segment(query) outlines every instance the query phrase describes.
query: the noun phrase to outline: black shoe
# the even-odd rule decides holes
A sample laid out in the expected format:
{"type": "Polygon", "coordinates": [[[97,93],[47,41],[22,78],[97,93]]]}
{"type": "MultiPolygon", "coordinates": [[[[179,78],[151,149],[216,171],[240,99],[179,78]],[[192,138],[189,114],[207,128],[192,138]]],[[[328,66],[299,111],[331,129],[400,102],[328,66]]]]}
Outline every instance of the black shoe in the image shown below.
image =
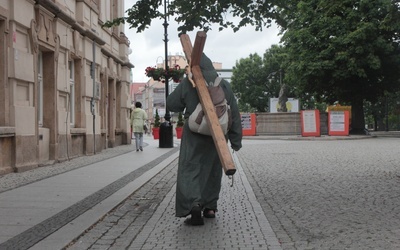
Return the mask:
{"type": "Polygon", "coordinates": [[[203,212],[203,216],[206,218],[215,218],[215,216],[216,210],[212,209],[205,208],[203,212]]]}
{"type": "Polygon", "coordinates": [[[202,210],[200,206],[197,206],[193,207],[190,213],[191,213],[191,217],[185,220],[185,222],[186,224],[195,226],[200,225],[204,225],[204,221],[202,217],[201,212],[202,210]]]}
{"type": "Polygon", "coordinates": [[[140,147],[140,151],[143,151],[143,149],[144,148],[140,147]]]}
{"type": "Polygon", "coordinates": [[[136,149],[136,151],[139,151],[139,149],[136,149]]]}

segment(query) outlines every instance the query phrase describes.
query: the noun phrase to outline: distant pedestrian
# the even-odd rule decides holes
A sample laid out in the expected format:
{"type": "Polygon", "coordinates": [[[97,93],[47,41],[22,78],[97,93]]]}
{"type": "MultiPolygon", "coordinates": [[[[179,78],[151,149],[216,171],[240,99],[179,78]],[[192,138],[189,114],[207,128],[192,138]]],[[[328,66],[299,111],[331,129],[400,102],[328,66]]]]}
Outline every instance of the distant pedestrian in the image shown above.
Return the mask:
{"type": "MultiPolygon", "coordinates": [[[[217,150],[212,137],[191,131],[187,121],[184,126],[180,147],[176,192],[176,217],[184,217],[191,215],[185,222],[192,225],[204,225],[203,216],[207,218],[215,218],[215,214],[218,209],[217,204],[221,187],[221,182],[223,173],[222,166],[217,150]]],[[[167,98],[167,109],[174,112],[181,112],[185,111],[184,117],[188,118],[190,114],[194,111],[199,101],[197,90],[192,85],[188,78],[184,78],[183,80],[167,98]]],[[[225,80],[222,80],[220,85],[224,91],[226,99],[231,108],[232,125],[225,138],[230,141],[231,148],[236,151],[242,147],[242,131],[240,115],[235,97],[229,83],[225,80]]],[[[212,64],[211,60],[203,53],[201,60],[200,67],[204,78],[207,83],[215,81],[218,75],[212,64]]]]}
{"type": "Polygon", "coordinates": [[[132,111],[131,116],[131,124],[133,132],[135,137],[136,151],[143,151],[143,137],[145,122],[147,119],[147,113],[142,109],[142,105],[140,102],[136,102],[135,105],[135,109],[132,111]]]}

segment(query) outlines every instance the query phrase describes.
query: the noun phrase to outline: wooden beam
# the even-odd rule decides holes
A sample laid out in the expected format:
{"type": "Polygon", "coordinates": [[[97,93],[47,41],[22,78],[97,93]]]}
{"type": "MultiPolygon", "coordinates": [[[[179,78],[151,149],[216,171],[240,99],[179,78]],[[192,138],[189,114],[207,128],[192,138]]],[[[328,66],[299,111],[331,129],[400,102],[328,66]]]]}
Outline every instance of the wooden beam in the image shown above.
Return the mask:
{"type": "Polygon", "coordinates": [[[198,31],[196,37],[195,42],[192,50],[191,63],[192,68],[193,66],[200,65],[200,63],[204,48],[207,35],[206,36],[206,32],[202,31],[198,31]]]}
{"type": "Polygon", "coordinates": [[[183,48],[186,48],[186,50],[184,49],[185,56],[188,62],[189,66],[191,65],[192,51],[192,44],[190,40],[190,37],[186,34],[181,34],[180,36],[180,40],[183,48]]]}
{"type": "Polygon", "coordinates": [[[223,168],[226,175],[233,175],[236,171],[233,159],[228,147],[227,143],[214,108],[206,83],[200,68],[200,60],[203,53],[206,37],[206,32],[198,32],[197,34],[195,43],[193,49],[191,45],[190,39],[185,33],[180,37],[184,52],[186,56],[191,55],[187,60],[190,61],[192,67],[191,69],[196,87],[203,110],[215,145],[223,168]]]}

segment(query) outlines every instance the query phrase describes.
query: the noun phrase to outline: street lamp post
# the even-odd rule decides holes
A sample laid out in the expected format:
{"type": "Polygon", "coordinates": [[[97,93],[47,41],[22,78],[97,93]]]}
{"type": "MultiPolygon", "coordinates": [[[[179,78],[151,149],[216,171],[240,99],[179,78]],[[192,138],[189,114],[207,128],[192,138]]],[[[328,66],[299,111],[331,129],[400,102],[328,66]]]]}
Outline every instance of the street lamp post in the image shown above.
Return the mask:
{"type": "Polygon", "coordinates": [[[167,30],[168,26],[167,17],[167,0],[164,0],[164,24],[163,22],[164,30],[165,55],[165,73],[166,71],[165,80],[165,121],[160,125],[160,129],[159,134],[160,132],[159,141],[159,147],[162,148],[172,148],[173,146],[173,129],[172,125],[170,121],[171,117],[168,109],[166,104],[167,100],[166,100],[169,94],[169,80],[170,78],[168,74],[169,70],[168,61],[168,35],[167,30]]]}

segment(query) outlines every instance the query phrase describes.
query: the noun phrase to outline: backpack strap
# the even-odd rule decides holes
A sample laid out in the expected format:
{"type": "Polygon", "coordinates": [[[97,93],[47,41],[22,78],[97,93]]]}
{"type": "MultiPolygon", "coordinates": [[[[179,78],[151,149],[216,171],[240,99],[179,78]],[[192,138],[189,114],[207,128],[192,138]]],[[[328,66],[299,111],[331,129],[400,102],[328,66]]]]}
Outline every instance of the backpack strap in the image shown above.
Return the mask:
{"type": "Polygon", "coordinates": [[[209,87],[215,87],[219,86],[219,85],[222,80],[222,78],[221,77],[217,77],[214,81],[214,82],[215,83],[211,82],[207,84],[209,87]]]}
{"type": "Polygon", "coordinates": [[[214,86],[217,87],[215,86],[219,86],[219,85],[222,80],[222,78],[221,77],[217,77],[214,82],[214,86]]]}

